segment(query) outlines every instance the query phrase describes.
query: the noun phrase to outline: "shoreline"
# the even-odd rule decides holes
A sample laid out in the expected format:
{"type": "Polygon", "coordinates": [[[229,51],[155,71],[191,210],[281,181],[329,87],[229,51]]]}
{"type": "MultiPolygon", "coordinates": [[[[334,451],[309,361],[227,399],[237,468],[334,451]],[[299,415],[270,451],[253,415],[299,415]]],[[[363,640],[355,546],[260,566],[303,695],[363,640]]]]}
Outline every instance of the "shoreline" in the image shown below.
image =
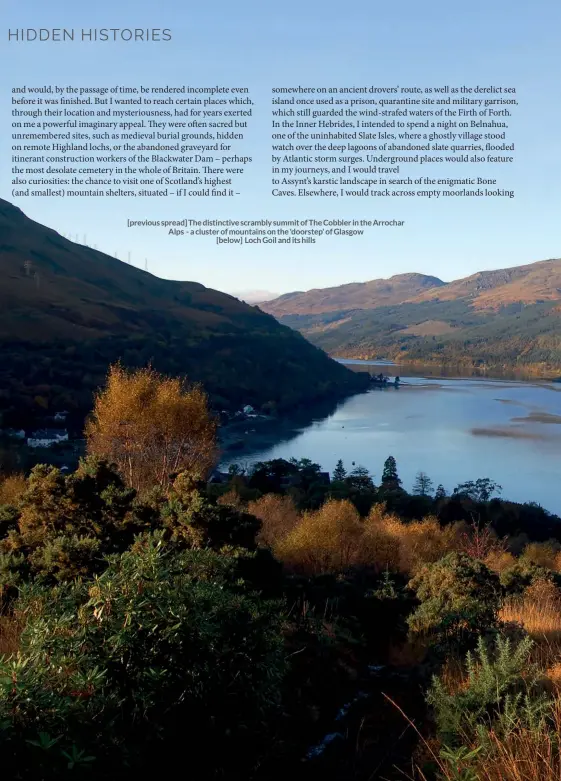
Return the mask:
{"type": "Polygon", "coordinates": [[[236,461],[257,451],[269,449],[284,440],[283,434],[289,439],[289,434],[301,427],[305,427],[306,423],[297,420],[291,416],[281,418],[253,419],[232,422],[222,426],[218,429],[219,458],[218,469],[226,462],[236,461]]]}
{"type": "Polygon", "coordinates": [[[467,362],[444,363],[440,361],[426,361],[406,360],[399,362],[388,359],[367,358],[352,356],[329,355],[335,360],[346,366],[377,366],[390,368],[411,368],[419,371],[425,369],[433,371],[438,370],[442,372],[439,376],[452,378],[485,377],[492,379],[535,379],[539,379],[549,382],[561,382],[561,367],[539,364],[529,364],[523,368],[510,365],[497,364],[482,366],[467,362]],[[464,372],[471,372],[466,376],[464,372]]]}
{"type": "MultiPolygon", "coordinates": [[[[373,384],[364,390],[322,403],[315,402],[304,408],[301,407],[278,417],[264,417],[230,421],[219,428],[218,437],[220,454],[218,468],[223,470],[229,463],[253,459],[256,453],[270,450],[276,446],[295,438],[316,421],[323,421],[335,412],[339,405],[354,396],[358,396],[375,390],[381,392],[395,390],[392,381],[385,387],[380,387],[373,384]]],[[[540,380],[545,383],[554,382],[561,383],[561,378],[541,377],[535,375],[511,372],[507,375],[473,368],[444,366],[435,363],[431,365],[406,363],[400,364],[372,359],[336,358],[340,361],[353,361],[343,364],[358,372],[363,368],[378,366],[399,371],[399,377],[407,378],[407,369],[414,371],[414,378],[424,377],[435,380],[486,380],[506,383],[515,382],[526,382],[530,384],[540,380]]],[[[422,391],[423,387],[402,379],[400,389],[412,388],[422,391]]]]}

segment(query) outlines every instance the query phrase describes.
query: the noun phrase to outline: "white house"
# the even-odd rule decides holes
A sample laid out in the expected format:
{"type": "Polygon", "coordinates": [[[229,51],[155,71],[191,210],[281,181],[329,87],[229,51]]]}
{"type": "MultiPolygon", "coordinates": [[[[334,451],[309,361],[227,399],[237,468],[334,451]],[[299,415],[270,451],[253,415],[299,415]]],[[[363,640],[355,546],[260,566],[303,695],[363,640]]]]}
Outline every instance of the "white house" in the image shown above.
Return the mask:
{"type": "Polygon", "coordinates": [[[27,445],[32,448],[47,447],[66,441],[68,441],[68,434],[66,430],[54,429],[44,429],[33,432],[31,436],[27,438],[27,445]]]}
{"type": "Polygon", "coordinates": [[[54,418],[55,421],[59,421],[64,422],[69,414],[68,411],[64,410],[65,411],[59,411],[55,413],[54,418]]]}
{"type": "Polygon", "coordinates": [[[7,429],[3,432],[5,436],[11,439],[25,439],[25,431],[22,429],[16,430],[18,429],[7,429]]]}

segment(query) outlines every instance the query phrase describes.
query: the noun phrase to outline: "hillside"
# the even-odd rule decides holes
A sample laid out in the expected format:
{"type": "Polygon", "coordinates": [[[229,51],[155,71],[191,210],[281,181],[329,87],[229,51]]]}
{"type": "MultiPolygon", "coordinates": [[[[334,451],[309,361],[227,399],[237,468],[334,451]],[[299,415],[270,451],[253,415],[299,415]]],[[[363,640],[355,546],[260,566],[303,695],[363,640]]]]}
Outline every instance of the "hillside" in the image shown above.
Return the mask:
{"type": "Polygon", "coordinates": [[[561,299],[561,260],[553,259],[510,268],[479,272],[466,278],[449,283],[437,291],[431,290],[416,297],[415,301],[470,299],[474,309],[499,309],[507,305],[520,303],[531,304],[544,301],[561,299]]]}
{"type": "MultiPolygon", "coordinates": [[[[511,268],[481,272],[456,281],[431,286],[423,291],[390,304],[378,303],[375,296],[359,307],[346,297],[347,286],[284,296],[283,314],[279,316],[280,321],[298,330],[314,343],[333,355],[358,358],[387,358],[395,360],[496,368],[517,368],[536,371],[561,371],[561,259],[553,259],[511,268]],[[329,301],[349,301],[337,309],[318,311],[317,304],[323,291],[329,301]],[[291,305],[291,295],[296,303],[291,305]]],[[[264,307],[270,312],[279,299],[264,307]]],[[[365,285],[377,285],[379,281],[365,285]]]]}
{"type": "Polygon", "coordinates": [[[0,352],[0,407],[5,421],[31,411],[66,408],[84,411],[90,408],[92,391],[103,381],[109,363],[120,359],[128,367],[151,364],[160,371],[188,376],[192,381],[203,381],[216,406],[236,406],[243,403],[288,408],[359,389],[355,375],[335,362],[289,328],[279,325],[273,317],[230,296],[191,282],[178,282],[161,279],[102,253],[74,243],[26,217],[21,210],[0,199],[0,352]]]}
{"type": "Polygon", "coordinates": [[[353,283],[325,289],[315,289],[305,292],[295,292],[286,294],[267,302],[260,304],[261,309],[277,317],[293,314],[315,314],[350,309],[369,309],[387,305],[397,304],[410,299],[427,290],[438,289],[446,284],[435,277],[413,273],[396,275],[386,280],[381,279],[360,283],[353,283]]]}

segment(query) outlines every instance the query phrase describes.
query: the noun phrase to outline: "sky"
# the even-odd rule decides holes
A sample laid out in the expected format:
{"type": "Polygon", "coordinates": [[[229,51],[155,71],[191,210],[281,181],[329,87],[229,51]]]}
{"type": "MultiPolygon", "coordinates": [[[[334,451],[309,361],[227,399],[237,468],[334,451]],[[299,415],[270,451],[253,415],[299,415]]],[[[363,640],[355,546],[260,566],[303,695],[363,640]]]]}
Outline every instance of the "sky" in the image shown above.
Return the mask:
{"type": "Polygon", "coordinates": [[[15,203],[31,218],[94,247],[144,268],[146,258],[150,272],[168,279],[193,280],[226,292],[256,289],[279,293],[329,286],[416,271],[451,280],[482,270],[518,265],[560,256],[561,174],[561,69],[558,44],[561,14],[559,0],[476,0],[464,5],[442,0],[379,2],[375,0],[285,0],[280,5],[250,0],[180,3],[173,0],[81,3],[69,0],[3,0],[0,58],[9,66],[0,68],[0,196],[15,203]],[[12,87],[52,84],[82,86],[247,85],[254,101],[254,114],[242,150],[254,158],[241,183],[240,195],[230,199],[12,198],[10,136],[12,87]],[[278,198],[271,195],[271,88],[277,86],[370,86],[504,85],[516,87],[519,104],[510,133],[516,144],[515,162],[497,172],[496,167],[437,166],[431,176],[499,176],[502,187],[516,190],[516,198],[430,200],[409,198],[278,198]],[[353,240],[336,237],[320,239],[315,245],[215,245],[211,240],[169,236],[164,229],[126,228],[127,219],[404,219],[404,228],[376,228],[353,240]],[[79,42],[7,43],[8,28],[170,27],[173,40],[163,43],[79,42]]]}

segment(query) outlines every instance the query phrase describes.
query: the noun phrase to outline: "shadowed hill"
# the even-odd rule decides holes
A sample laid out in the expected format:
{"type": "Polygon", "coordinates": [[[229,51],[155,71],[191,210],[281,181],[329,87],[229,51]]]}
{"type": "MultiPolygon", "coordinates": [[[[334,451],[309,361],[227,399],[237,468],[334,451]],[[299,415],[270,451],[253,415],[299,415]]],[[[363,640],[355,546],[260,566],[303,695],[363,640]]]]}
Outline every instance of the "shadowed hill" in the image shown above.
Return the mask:
{"type": "Polygon", "coordinates": [[[91,248],[74,243],[26,217],[21,210],[0,199],[0,348],[2,356],[0,367],[0,410],[29,410],[59,407],[89,409],[92,390],[102,382],[109,363],[120,359],[124,365],[134,367],[149,363],[162,372],[186,375],[192,380],[203,382],[216,405],[235,406],[242,403],[287,408],[359,389],[355,374],[342,367],[290,329],[279,324],[273,317],[230,296],[191,282],[178,282],[161,279],[91,248]]]}

